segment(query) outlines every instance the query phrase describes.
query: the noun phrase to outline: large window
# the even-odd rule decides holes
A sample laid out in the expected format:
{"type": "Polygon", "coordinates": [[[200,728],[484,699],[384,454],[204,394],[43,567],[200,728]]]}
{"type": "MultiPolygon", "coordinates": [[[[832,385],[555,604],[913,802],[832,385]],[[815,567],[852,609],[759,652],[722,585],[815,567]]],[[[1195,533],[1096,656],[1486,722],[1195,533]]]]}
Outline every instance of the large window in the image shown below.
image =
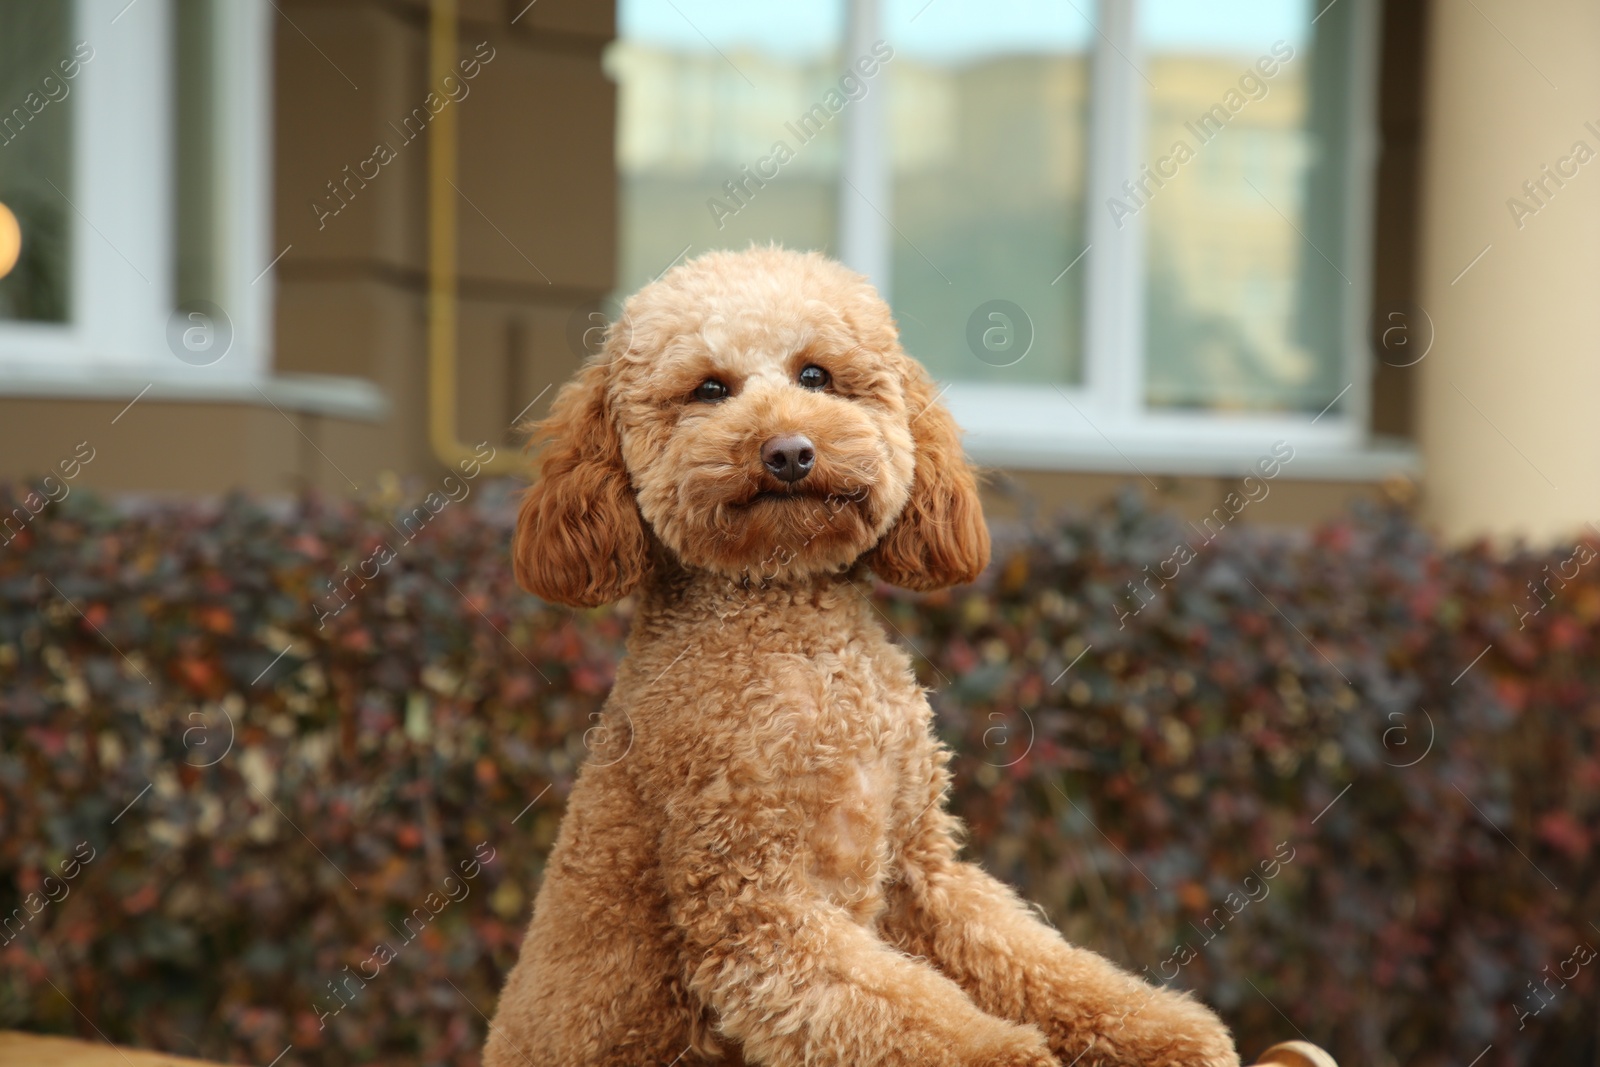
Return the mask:
{"type": "Polygon", "coordinates": [[[627,292],[693,252],[769,240],[832,253],[871,276],[891,301],[907,347],[939,377],[979,459],[1012,465],[1124,468],[1141,453],[1165,456],[1170,470],[1223,468],[1281,437],[1310,448],[1352,448],[1364,440],[1367,397],[1364,351],[1372,134],[1373,0],[1099,0],[817,0],[621,0],[619,38],[607,60],[620,88],[618,157],[622,188],[622,289],[627,292]]]}
{"type": "Polygon", "coordinates": [[[169,380],[189,385],[254,378],[266,372],[271,293],[268,191],[269,3],[260,0],[8,0],[0,6],[0,384],[7,388],[70,387],[115,379],[169,380]]]}

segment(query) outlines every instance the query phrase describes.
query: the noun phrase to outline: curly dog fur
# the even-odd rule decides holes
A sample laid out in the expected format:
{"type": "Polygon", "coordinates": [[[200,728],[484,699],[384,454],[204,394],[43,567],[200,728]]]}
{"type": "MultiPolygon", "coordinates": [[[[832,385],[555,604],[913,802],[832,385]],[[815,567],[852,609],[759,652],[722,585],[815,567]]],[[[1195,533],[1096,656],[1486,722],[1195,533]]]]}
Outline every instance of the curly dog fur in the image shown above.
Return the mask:
{"type": "Polygon", "coordinates": [[[1093,952],[1067,944],[1007,887],[959,857],[960,823],[943,809],[950,754],[932,736],[930,708],[903,651],[889,641],[858,582],[866,569],[904,588],[932,589],[973,580],[988,562],[988,536],[957,428],[922,368],[902,352],[890,311],[865,279],[818,255],[762,248],[704,254],[632,296],[600,355],[563,389],[542,428],[543,470],[523,501],[513,550],[520,584],[542,598],[576,606],[598,606],[637,591],[640,607],[592,755],[575,784],[517,965],[509,976],[485,1050],[485,1067],[681,1065],[1043,1067],[1055,1064],[1234,1067],[1238,1062],[1227,1028],[1193,999],[1140,981],[1093,952]],[[797,433],[813,448],[812,467],[799,481],[777,477],[762,446],[797,433]]]}

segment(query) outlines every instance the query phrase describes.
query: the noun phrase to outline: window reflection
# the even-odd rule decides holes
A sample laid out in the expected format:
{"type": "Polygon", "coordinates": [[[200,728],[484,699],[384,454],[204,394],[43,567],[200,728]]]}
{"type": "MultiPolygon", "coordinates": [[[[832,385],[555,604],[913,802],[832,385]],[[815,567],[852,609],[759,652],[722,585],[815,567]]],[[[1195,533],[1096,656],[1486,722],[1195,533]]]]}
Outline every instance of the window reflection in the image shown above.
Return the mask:
{"type": "Polygon", "coordinates": [[[607,54],[607,67],[619,86],[617,145],[622,231],[619,289],[628,293],[661,272],[686,248],[736,247],[773,240],[795,249],[835,249],[841,120],[824,102],[840,81],[843,4],[837,0],[739,0],[622,0],[619,6],[619,39],[607,54]]]}
{"type": "Polygon", "coordinates": [[[1334,5],[1319,16],[1311,3],[1274,0],[1198,5],[1182,0],[1149,0],[1140,7],[1150,82],[1146,158],[1165,179],[1125,201],[1146,224],[1146,397],[1153,407],[1186,409],[1318,411],[1344,389],[1341,316],[1354,294],[1345,257],[1349,87],[1340,75],[1346,69],[1353,5],[1334,5]]]}
{"type": "Polygon", "coordinates": [[[1061,273],[1083,249],[1089,43],[1093,29],[1072,5],[1053,0],[1004,0],[981,4],[919,0],[890,0],[885,6],[884,35],[895,49],[889,111],[893,223],[892,300],[906,347],[938,377],[1007,382],[1080,382],[1082,377],[1083,264],[1061,273]],[[1006,300],[1026,313],[1034,335],[1027,357],[1014,364],[975,356],[967,337],[967,320],[981,305],[1006,300]]]}
{"type": "Polygon", "coordinates": [[[0,6],[0,201],[14,217],[19,245],[14,266],[0,278],[0,320],[66,323],[70,315],[71,223],[71,144],[74,80],[81,65],[72,45],[71,4],[60,0],[8,0],[0,6]]]}

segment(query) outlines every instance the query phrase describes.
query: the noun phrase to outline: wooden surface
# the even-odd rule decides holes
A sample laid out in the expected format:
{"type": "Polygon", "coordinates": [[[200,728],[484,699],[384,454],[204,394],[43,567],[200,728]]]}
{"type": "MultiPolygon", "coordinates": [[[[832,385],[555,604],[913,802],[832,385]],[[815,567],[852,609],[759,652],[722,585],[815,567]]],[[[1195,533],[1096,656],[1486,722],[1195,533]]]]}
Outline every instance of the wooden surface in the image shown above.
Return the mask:
{"type": "Polygon", "coordinates": [[[1275,1045],[1263,1052],[1258,1060],[1258,1067],[1337,1067],[1336,1061],[1322,1048],[1306,1041],[1290,1041],[1275,1045]]]}
{"type": "MultiPolygon", "coordinates": [[[[119,1048],[102,1043],[89,1043],[61,1038],[12,1032],[0,1032],[0,1067],[223,1067],[206,1061],[139,1050],[119,1048]]],[[[1262,1054],[1257,1062],[1262,1067],[1337,1067],[1335,1061],[1321,1048],[1304,1041],[1291,1041],[1274,1046],[1262,1054]]]]}
{"type": "Polygon", "coordinates": [[[154,1052],[117,1047],[104,1043],[90,1043],[63,1038],[6,1031],[0,1033],[0,1067],[222,1067],[206,1061],[154,1052]]]}

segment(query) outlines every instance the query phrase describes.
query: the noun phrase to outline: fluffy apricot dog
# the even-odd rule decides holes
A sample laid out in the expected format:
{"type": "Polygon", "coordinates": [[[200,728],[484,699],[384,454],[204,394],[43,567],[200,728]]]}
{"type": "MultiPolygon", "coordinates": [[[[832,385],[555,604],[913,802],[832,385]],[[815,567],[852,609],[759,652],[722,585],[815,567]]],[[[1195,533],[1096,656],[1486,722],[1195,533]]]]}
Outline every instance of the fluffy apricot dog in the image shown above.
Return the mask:
{"type": "Polygon", "coordinates": [[[961,824],[943,808],[950,754],[932,735],[930,705],[859,584],[865,572],[918,591],[972,581],[988,562],[988,536],[957,428],[922,368],[901,350],[890,311],[865,279],[818,255],[764,248],[704,254],[632,296],[601,353],[560,393],[543,431],[542,474],[523,500],[513,549],[520,584],[547,601],[594,607],[637,592],[640,607],[592,755],[575,784],[518,962],[508,978],[485,1051],[486,1067],[757,1065],[780,1067],[1127,1065],[1233,1067],[1238,1061],[1226,1027],[1193,999],[1144,983],[1093,952],[1068,944],[1002,883],[958,858],[961,824]]]}

